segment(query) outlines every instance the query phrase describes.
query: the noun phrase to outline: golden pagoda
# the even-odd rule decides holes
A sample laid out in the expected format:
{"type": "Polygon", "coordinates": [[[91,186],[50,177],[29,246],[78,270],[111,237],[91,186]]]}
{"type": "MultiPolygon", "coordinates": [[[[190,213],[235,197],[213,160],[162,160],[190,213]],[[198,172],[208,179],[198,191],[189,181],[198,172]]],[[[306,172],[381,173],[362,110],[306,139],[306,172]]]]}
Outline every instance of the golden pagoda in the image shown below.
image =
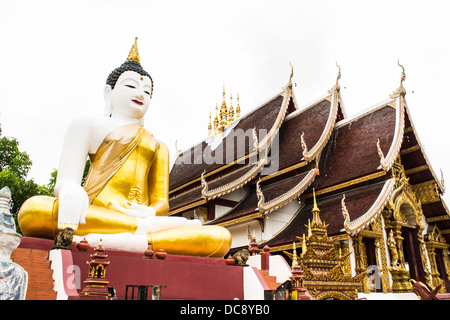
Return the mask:
{"type": "Polygon", "coordinates": [[[227,107],[225,86],[223,86],[223,90],[222,94],[223,96],[222,103],[220,109],[218,107],[216,102],[216,108],[215,117],[212,121],[211,111],[209,116],[208,131],[208,136],[213,136],[219,133],[224,131],[226,128],[230,127],[232,123],[236,120],[240,118],[240,114],[241,112],[239,102],[239,94],[237,94],[237,106],[235,111],[233,107],[233,101],[232,93],[230,93],[230,104],[229,108],[227,107]]]}
{"type": "Polygon", "coordinates": [[[362,283],[365,279],[366,273],[361,274],[353,277],[345,271],[344,265],[350,253],[346,253],[343,257],[334,245],[334,241],[327,234],[327,225],[320,218],[320,209],[318,208],[314,188],[313,190],[313,207],[311,211],[313,216],[312,223],[308,225],[308,238],[297,237],[302,241],[303,252],[298,260],[295,245],[293,247],[293,253],[285,252],[293,261],[292,269],[301,269],[303,279],[302,283],[315,300],[335,299],[340,300],[358,300],[357,291],[362,289],[362,283]],[[298,264],[300,268],[296,267],[298,264]]]}

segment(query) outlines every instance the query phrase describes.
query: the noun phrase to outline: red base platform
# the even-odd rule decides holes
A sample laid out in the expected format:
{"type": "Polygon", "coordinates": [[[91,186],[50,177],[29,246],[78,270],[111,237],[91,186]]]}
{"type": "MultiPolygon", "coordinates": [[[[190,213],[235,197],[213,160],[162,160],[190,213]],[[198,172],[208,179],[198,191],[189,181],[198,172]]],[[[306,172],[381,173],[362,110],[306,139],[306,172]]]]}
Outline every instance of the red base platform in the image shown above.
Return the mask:
{"type": "MultiPolygon", "coordinates": [[[[162,286],[160,299],[165,300],[176,299],[227,300],[244,299],[243,278],[243,267],[227,265],[224,259],[169,255],[163,260],[159,260],[155,256],[151,259],[145,257],[143,253],[106,249],[107,259],[110,263],[106,270],[106,278],[109,282],[108,287],[114,287],[118,301],[125,299],[127,285],[138,286],[149,286],[158,285],[162,286]]],[[[79,251],[76,246],[72,245],[72,257],[75,273],[75,283],[79,293],[84,287],[83,281],[88,277],[88,262],[94,251],[92,247],[87,251],[79,251]]],[[[19,248],[37,249],[50,251],[53,245],[53,240],[24,237],[19,248]]],[[[130,300],[131,290],[127,295],[130,300]]],[[[150,289],[148,299],[151,299],[150,289]]]]}

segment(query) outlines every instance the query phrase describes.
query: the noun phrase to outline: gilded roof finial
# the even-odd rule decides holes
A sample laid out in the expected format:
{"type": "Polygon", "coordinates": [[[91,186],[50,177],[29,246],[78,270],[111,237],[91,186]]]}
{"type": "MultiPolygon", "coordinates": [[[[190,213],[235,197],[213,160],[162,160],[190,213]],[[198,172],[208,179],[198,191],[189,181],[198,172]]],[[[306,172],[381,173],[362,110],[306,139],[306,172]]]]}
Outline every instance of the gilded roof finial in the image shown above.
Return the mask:
{"type": "Polygon", "coordinates": [[[339,81],[341,77],[341,69],[336,60],[336,65],[338,68],[338,74],[336,80],[336,89],[339,91],[340,88],[339,81]]]}
{"type": "Polygon", "coordinates": [[[390,95],[391,98],[396,98],[400,96],[400,95],[403,96],[406,94],[406,90],[404,89],[403,82],[405,81],[406,77],[405,72],[405,68],[400,63],[398,58],[398,67],[399,65],[402,69],[400,84],[399,88],[390,95]]]}
{"type": "Polygon", "coordinates": [[[399,65],[402,69],[402,71],[400,83],[401,92],[405,91],[404,90],[403,83],[406,78],[405,71],[404,67],[400,64],[399,59],[398,60],[398,67],[399,65]]]}
{"type": "Polygon", "coordinates": [[[294,75],[293,67],[291,63],[292,62],[289,62],[291,69],[291,70],[288,86],[291,87],[292,87],[292,83],[293,73],[294,75]]]}
{"type": "Polygon", "coordinates": [[[140,63],[139,51],[138,50],[137,44],[138,36],[137,38],[136,36],[135,41],[131,49],[127,58],[127,61],[135,61],[139,63],[140,63]]]}

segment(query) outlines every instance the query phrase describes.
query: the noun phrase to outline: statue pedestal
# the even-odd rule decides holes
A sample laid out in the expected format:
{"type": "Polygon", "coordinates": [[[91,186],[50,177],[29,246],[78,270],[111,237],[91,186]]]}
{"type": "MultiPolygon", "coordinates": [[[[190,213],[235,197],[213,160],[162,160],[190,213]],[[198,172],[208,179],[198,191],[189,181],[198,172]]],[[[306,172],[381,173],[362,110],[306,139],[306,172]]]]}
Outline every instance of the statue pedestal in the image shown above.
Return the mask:
{"type": "MultiPolygon", "coordinates": [[[[116,300],[125,300],[126,286],[161,286],[160,300],[180,299],[203,300],[223,300],[244,299],[244,284],[243,267],[239,266],[227,265],[225,259],[169,255],[163,260],[155,258],[151,259],[145,257],[144,252],[140,253],[118,250],[106,249],[107,258],[110,263],[106,271],[106,277],[109,282],[108,287],[113,287],[116,295],[116,300]]],[[[69,280],[74,283],[78,292],[84,290],[84,280],[88,278],[88,266],[86,262],[91,260],[91,254],[94,254],[94,248],[90,248],[86,251],[80,251],[73,243],[72,250],[66,250],[71,253],[73,264],[70,268],[74,272],[68,275],[64,281],[69,280]]],[[[19,247],[50,250],[53,244],[52,240],[24,237],[19,247]]],[[[81,299],[77,296],[69,295],[69,299],[81,299]]],[[[127,298],[130,299],[130,292],[127,298]]]]}

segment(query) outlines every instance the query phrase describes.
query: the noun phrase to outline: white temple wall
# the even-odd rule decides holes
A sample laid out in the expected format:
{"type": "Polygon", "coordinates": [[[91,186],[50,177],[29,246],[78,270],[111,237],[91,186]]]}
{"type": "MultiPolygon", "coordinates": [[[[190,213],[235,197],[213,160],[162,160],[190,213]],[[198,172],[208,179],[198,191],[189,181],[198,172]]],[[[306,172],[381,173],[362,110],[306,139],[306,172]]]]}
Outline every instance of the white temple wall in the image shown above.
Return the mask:
{"type": "Polygon", "coordinates": [[[231,248],[239,247],[244,246],[248,246],[250,242],[249,235],[250,231],[251,236],[255,236],[257,242],[260,242],[262,238],[261,228],[259,223],[254,220],[251,221],[244,224],[236,225],[228,227],[227,228],[230,232],[232,236],[232,241],[231,248]]]}
{"type": "MultiPolygon", "coordinates": [[[[264,217],[264,231],[262,236],[264,241],[269,240],[278,233],[283,230],[294,217],[295,213],[300,209],[300,204],[296,201],[291,201],[286,205],[270,213],[264,217]]],[[[301,237],[303,235],[297,235],[301,237]]]]}

